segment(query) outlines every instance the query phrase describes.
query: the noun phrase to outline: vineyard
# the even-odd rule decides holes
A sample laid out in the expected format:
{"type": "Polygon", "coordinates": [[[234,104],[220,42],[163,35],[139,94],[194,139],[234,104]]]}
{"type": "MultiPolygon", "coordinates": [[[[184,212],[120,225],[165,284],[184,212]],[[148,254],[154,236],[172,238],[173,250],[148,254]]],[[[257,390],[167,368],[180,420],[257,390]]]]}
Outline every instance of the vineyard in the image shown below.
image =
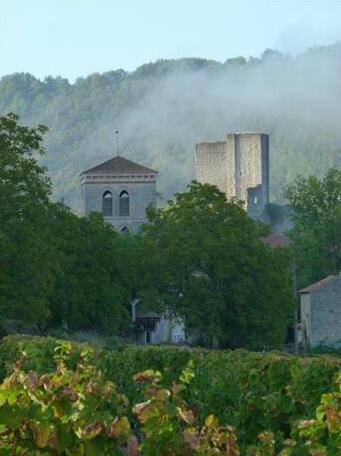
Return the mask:
{"type": "Polygon", "coordinates": [[[90,455],[164,456],[181,455],[274,456],[337,456],[341,454],[341,358],[329,356],[306,357],[276,353],[256,353],[243,350],[223,351],[168,347],[146,347],[122,346],[101,348],[48,338],[14,336],[3,339],[0,345],[0,455],[90,455]]]}

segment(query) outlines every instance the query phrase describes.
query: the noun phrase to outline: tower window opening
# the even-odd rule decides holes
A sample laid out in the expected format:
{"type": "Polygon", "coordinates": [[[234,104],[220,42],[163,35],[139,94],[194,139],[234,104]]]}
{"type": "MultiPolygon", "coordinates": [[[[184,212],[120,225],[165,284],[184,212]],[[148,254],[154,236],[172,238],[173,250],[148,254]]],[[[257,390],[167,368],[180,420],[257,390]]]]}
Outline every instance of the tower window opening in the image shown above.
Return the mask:
{"type": "Polygon", "coordinates": [[[258,196],[255,196],[254,199],[254,204],[257,205],[258,205],[259,201],[258,196]]]}
{"type": "Polygon", "coordinates": [[[120,193],[119,198],[119,215],[122,216],[129,216],[130,214],[130,200],[129,195],[127,191],[124,190],[120,193]]]}
{"type": "Polygon", "coordinates": [[[102,212],[104,217],[108,217],[112,216],[112,201],[113,203],[112,194],[110,191],[105,191],[102,198],[102,212]]]}

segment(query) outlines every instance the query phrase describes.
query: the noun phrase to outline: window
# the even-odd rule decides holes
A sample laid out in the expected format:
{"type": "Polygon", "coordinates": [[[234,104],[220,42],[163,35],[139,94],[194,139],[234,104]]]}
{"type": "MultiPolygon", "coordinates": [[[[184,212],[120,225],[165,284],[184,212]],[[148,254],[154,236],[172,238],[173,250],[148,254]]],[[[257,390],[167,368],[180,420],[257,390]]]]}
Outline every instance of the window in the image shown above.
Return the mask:
{"type": "Polygon", "coordinates": [[[124,234],[128,233],[129,231],[128,227],[124,226],[125,227],[121,228],[120,232],[124,234]]]}
{"type": "Polygon", "coordinates": [[[130,208],[129,195],[127,192],[128,191],[123,190],[120,194],[119,199],[119,215],[122,216],[129,216],[130,212],[130,208]]]}
{"type": "Polygon", "coordinates": [[[112,193],[109,191],[105,191],[107,192],[104,192],[102,200],[102,212],[104,217],[108,217],[112,216],[112,193]]]}
{"type": "Polygon", "coordinates": [[[255,196],[254,199],[254,205],[258,205],[259,201],[257,196],[255,196]]]}

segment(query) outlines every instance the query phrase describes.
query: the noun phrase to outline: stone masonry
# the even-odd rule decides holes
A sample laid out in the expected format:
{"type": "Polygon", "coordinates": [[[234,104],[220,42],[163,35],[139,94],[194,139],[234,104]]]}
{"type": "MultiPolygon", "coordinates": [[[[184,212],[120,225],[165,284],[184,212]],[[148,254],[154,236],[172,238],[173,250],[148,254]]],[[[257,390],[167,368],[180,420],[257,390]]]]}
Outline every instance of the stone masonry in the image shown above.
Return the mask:
{"type": "Polygon", "coordinates": [[[199,182],[212,184],[217,186],[221,191],[225,193],[228,199],[234,198],[239,201],[244,201],[245,208],[250,216],[258,220],[267,221],[266,206],[269,201],[269,136],[265,134],[255,133],[234,133],[226,135],[226,141],[200,143],[195,145],[195,158],[196,178],[199,182]]]}
{"type": "Polygon", "coordinates": [[[301,310],[301,319],[304,344],[312,347],[321,344],[341,347],[341,275],[332,275],[306,288],[300,290],[301,310]]]}
{"type": "Polygon", "coordinates": [[[83,208],[83,215],[86,216],[93,212],[102,213],[106,221],[112,225],[115,229],[121,232],[128,230],[133,232],[137,232],[142,224],[146,222],[146,211],[149,205],[156,206],[156,183],[157,171],[151,169],[131,161],[123,157],[117,156],[95,167],[83,172],[81,176],[83,208]],[[126,197],[124,210],[124,214],[120,209],[120,200],[121,196],[126,197]],[[105,197],[109,198],[104,201],[105,197]]]}

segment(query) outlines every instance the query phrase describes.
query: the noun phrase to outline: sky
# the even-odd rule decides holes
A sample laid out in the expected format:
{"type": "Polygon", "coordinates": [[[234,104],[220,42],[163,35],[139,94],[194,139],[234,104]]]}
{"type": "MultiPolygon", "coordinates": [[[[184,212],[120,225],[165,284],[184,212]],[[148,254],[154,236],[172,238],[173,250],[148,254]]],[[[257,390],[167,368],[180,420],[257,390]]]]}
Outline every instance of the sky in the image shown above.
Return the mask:
{"type": "Polygon", "coordinates": [[[0,77],[15,72],[28,72],[42,79],[48,75],[65,77],[72,81],[80,76],[122,68],[130,72],[142,64],[161,59],[188,57],[201,57],[221,61],[238,56],[257,57],[268,48],[296,54],[310,47],[330,44],[341,39],[341,0],[144,0],[0,0],[0,77]]]}

